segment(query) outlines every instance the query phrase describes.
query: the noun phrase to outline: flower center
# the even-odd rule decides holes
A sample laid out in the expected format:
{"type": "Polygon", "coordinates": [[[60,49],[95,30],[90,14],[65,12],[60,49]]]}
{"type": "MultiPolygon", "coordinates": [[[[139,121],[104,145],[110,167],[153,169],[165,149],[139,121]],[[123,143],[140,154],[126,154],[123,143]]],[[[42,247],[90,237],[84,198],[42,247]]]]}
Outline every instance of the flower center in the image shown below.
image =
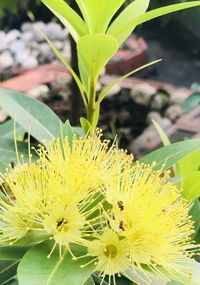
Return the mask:
{"type": "Polygon", "coordinates": [[[69,226],[68,221],[63,218],[62,218],[58,220],[57,221],[57,230],[60,232],[67,232],[69,228],[69,226]]]}
{"type": "Polygon", "coordinates": [[[113,245],[107,245],[106,247],[105,245],[104,251],[104,255],[107,257],[112,258],[112,259],[116,257],[118,253],[117,248],[113,245]]]}

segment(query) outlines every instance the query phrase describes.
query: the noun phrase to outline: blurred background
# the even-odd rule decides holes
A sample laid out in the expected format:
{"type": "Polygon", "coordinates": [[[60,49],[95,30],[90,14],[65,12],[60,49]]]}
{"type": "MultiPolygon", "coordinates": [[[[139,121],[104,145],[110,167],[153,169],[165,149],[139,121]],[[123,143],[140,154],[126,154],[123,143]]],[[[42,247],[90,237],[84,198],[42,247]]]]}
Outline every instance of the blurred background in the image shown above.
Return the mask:
{"type": "MultiPolygon", "coordinates": [[[[103,130],[106,137],[112,139],[117,133],[120,146],[127,148],[139,157],[162,144],[152,123],[152,118],[161,125],[173,142],[187,138],[200,137],[200,8],[194,8],[154,20],[139,27],[124,45],[119,52],[107,66],[99,85],[99,89],[114,77],[121,75],[150,61],[161,58],[162,62],[140,72],[114,88],[103,103],[100,122],[100,126],[103,130]]],[[[65,73],[64,68],[60,65],[51,49],[35,28],[38,27],[54,42],[56,46],[71,63],[74,69],[78,72],[75,44],[68,33],[47,8],[37,0],[0,0],[0,86],[21,91],[46,103],[64,120],[70,118],[73,124],[77,126],[79,116],[83,113],[83,109],[76,86],[69,75],[65,73]],[[34,21],[30,22],[30,17],[34,17],[34,21]],[[38,77],[32,75],[37,73],[38,77]]],[[[152,0],[149,10],[175,3],[179,1],[152,0]]],[[[0,109],[0,123],[8,119],[7,115],[0,109]]],[[[67,2],[79,12],[73,0],[67,2]]],[[[132,1],[125,1],[127,5],[132,1]]]]}

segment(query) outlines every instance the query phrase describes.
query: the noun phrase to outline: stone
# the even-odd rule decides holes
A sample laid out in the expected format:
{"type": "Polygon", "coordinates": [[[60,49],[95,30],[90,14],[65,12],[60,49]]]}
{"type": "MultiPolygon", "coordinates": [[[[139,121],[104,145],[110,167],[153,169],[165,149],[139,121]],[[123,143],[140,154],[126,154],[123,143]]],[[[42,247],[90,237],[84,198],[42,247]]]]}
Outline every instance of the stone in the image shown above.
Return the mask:
{"type": "Polygon", "coordinates": [[[43,99],[48,97],[50,90],[48,86],[44,84],[40,85],[37,87],[27,92],[27,96],[28,95],[36,99],[43,99]]]}
{"type": "Polygon", "coordinates": [[[22,69],[23,68],[27,70],[29,69],[33,69],[35,68],[39,65],[38,61],[35,57],[31,55],[31,56],[28,57],[25,61],[21,62],[22,69]]]}
{"type": "Polygon", "coordinates": [[[14,65],[14,61],[12,55],[11,56],[10,52],[6,51],[1,54],[0,55],[0,72],[1,72],[12,67],[14,65]]]}
{"type": "Polygon", "coordinates": [[[43,42],[44,40],[44,36],[39,32],[41,31],[45,34],[47,33],[46,26],[46,24],[42,22],[37,22],[33,24],[31,28],[32,32],[33,32],[35,41],[38,42],[43,42]]]}
{"type": "Polygon", "coordinates": [[[193,91],[186,88],[180,88],[176,89],[172,92],[171,92],[170,96],[171,94],[171,104],[177,104],[182,105],[186,99],[187,97],[191,95],[193,91]]]}
{"type": "Polygon", "coordinates": [[[152,124],[152,120],[155,120],[153,121],[157,122],[161,120],[161,116],[160,113],[159,113],[155,111],[150,111],[152,112],[149,112],[147,116],[147,120],[146,120],[149,125],[152,124]]]}
{"type": "Polygon", "coordinates": [[[50,60],[54,58],[55,56],[55,54],[51,48],[48,43],[41,43],[38,48],[39,50],[39,54],[40,52],[39,56],[40,56],[42,60],[46,60],[46,59],[50,60]]]}
{"type": "Polygon", "coordinates": [[[9,50],[14,54],[23,53],[26,47],[26,43],[22,40],[17,40],[15,41],[9,46],[9,50]]]}
{"type": "Polygon", "coordinates": [[[110,89],[106,95],[106,97],[112,97],[118,94],[119,92],[120,94],[121,88],[120,84],[117,84],[115,85],[110,89]]]}
{"type": "Polygon", "coordinates": [[[6,40],[6,33],[4,31],[0,31],[0,44],[1,42],[0,47],[0,52],[1,52],[7,49],[8,46],[6,40]]]}
{"type": "Polygon", "coordinates": [[[25,62],[31,57],[31,53],[29,49],[26,48],[23,52],[22,54],[19,50],[19,52],[15,54],[15,61],[20,65],[24,64],[22,63],[25,62]]]}
{"type": "Polygon", "coordinates": [[[21,38],[24,42],[28,43],[33,40],[34,36],[33,32],[31,31],[27,31],[21,34],[21,38]]]}
{"type": "Polygon", "coordinates": [[[66,30],[62,29],[61,25],[58,25],[60,24],[53,22],[51,22],[47,24],[46,29],[47,37],[48,35],[49,39],[54,40],[65,40],[68,36],[68,32],[66,30]]]}
{"type": "MultiPolygon", "coordinates": [[[[139,136],[130,144],[129,149],[131,153],[136,154],[140,157],[150,150],[150,147],[149,147],[155,139],[155,138],[159,136],[153,124],[152,124],[146,128],[143,133],[139,136]]],[[[165,118],[161,118],[157,123],[165,130],[169,129],[172,125],[171,121],[169,119],[165,118]]]]}
{"type": "Polygon", "coordinates": [[[57,76],[55,80],[54,80],[50,83],[50,87],[53,92],[58,93],[65,91],[66,91],[66,90],[71,82],[71,77],[64,75],[57,76]]]}
{"type": "Polygon", "coordinates": [[[161,90],[159,91],[155,94],[154,95],[151,99],[150,105],[152,109],[157,110],[159,111],[168,106],[170,101],[170,97],[169,94],[164,91],[161,90]]]}
{"type": "Polygon", "coordinates": [[[65,41],[64,43],[64,47],[62,51],[62,54],[66,59],[68,61],[72,60],[71,59],[71,49],[69,41],[65,41]]]}
{"type": "Polygon", "coordinates": [[[165,115],[168,118],[173,122],[174,122],[183,114],[183,110],[181,106],[177,104],[176,105],[172,105],[166,110],[165,115]]]}
{"type": "Polygon", "coordinates": [[[14,29],[14,30],[9,31],[6,35],[6,41],[8,45],[16,41],[21,38],[21,34],[19,30],[14,29]]]}
{"type": "Polygon", "coordinates": [[[150,101],[152,97],[156,92],[156,88],[146,83],[142,83],[144,84],[136,84],[131,90],[130,95],[133,100],[138,104],[145,106],[148,106],[150,101]]]}
{"type": "Polygon", "coordinates": [[[57,40],[52,42],[54,43],[54,44],[58,50],[62,50],[64,46],[64,43],[61,41],[57,40]]]}
{"type": "Polygon", "coordinates": [[[23,32],[27,32],[31,30],[32,30],[33,26],[34,25],[30,22],[26,22],[22,24],[21,27],[21,31],[23,32]]]}

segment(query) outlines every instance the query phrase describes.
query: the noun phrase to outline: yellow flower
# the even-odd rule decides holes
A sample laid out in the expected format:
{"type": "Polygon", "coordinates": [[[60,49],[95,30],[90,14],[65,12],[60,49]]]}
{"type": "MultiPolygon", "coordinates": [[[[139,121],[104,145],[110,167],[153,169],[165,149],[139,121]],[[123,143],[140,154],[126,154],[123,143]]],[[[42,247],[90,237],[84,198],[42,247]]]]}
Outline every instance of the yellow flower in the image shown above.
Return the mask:
{"type": "Polygon", "coordinates": [[[164,174],[160,171],[154,171],[151,166],[136,163],[136,165],[127,167],[121,174],[115,182],[115,187],[111,188],[105,188],[105,196],[112,206],[112,210],[109,214],[108,219],[112,229],[128,241],[128,248],[131,263],[133,268],[143,270],[141,265],[145,264],[152,270],[158,274],[160,266],[172,274],[179,273],[187,275],[191,274],[186,269],[188,264],[184,264],[186,257],[191,257],[192,253],[196,248],[191,241],[191,235],[193,232],[193,224],[188,214],[188,206],[181,197],[180,192],[173,184],[169,182],[169,173],[164,174]]]}
{"type": "Polygon", "coordinates": [[[14,243],[26,235],[28,231],[37,232],[41,231],[45,233],[58,244],[60,248],[65,245],[69,248],[69,243],[73,242],[82,243],[86,235],[90,233],[91,227],[99,222],[99,216],[94,217],[93,213],[98,210],[98,203],[101,203],[102,197],[100,189],[104,184],[111,184],[114,178],[122,168],[126,161],[132,159],[123,152],[119,152],[114,145],[109,148],[109,141],[101,141],[99,134],[93,137],[87,136],[84,138],[74,136],[71,143],[68,138],[58,139],[50,143],[46,150],[41,146],[37,151],[39,158],[37,163],[23,164],[19,164],[13,169],[9,169],[6,174],[2,175],[4,181],[3,186],[3,191],[5,195],[5,201],[0,199],[0,219],[3,225],[0,231],[0,243],[6,242],[14,243]]]}
{"type": "MultiPolygon", "coordinates": [[[[81,199],[85,193],[87,196],[86,189],[96,188],[103,184],[109,185],[108,184],[112,183],[114,177],[116,177],[126,163],[133,160],[133,156],[128,156],[124,151],[120,151],[114,144],[109,147],[111,141],[105,140],[101,141],[101,134],[99,133],[95,136],[86,136],[85,138],[73,136],[71,143],[67,137],[62,140],[58,139],[56,141],[49,145],[46,152],[42,151],[41,157],[41,161],[50,162],[58,175],[62,176],[64,182],[66,180],[70,188],[76,185],[80,186],[79,188],[81,199]]],[[[75,195],[78,196],[79,192],[75,195]]]]}
{"type": "Polygon", "coordinates": [[[125,272],[130,266],[128,248],[128,242],[124,239],[120,239],[118,235],[114,232],[110,230],[106,230],[102,235],[97,235],[96,239],[88,243],[88,256],[93,256],[96,258],[94,259],[96,266],[96,270],[100,272],[98,276],[105,278],[107,274],[109,277],[109,284],[110,284],[112,276],[114,284],[116,284],[115,277],[116,273],[120,277],[121,272],[125,272]]]}

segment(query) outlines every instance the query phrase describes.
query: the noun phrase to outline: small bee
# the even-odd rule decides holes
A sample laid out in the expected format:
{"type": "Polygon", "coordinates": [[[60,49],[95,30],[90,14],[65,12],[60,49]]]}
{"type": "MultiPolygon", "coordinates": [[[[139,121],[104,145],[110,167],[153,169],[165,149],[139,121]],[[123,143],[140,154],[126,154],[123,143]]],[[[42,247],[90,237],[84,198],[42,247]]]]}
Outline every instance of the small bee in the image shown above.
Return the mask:
{"type": "Polygon", "coordinates": [[[123,211],[124,210],[124,206],[122,201],[118,201],[117,203],[120,210],[123,211]]]}
{"type": "Polygon", "coordinates": [[[125,230],[124,226],[124,222],[122,221],[120,221],[119,228],[120,229],[123,231],[125,230]]]}

